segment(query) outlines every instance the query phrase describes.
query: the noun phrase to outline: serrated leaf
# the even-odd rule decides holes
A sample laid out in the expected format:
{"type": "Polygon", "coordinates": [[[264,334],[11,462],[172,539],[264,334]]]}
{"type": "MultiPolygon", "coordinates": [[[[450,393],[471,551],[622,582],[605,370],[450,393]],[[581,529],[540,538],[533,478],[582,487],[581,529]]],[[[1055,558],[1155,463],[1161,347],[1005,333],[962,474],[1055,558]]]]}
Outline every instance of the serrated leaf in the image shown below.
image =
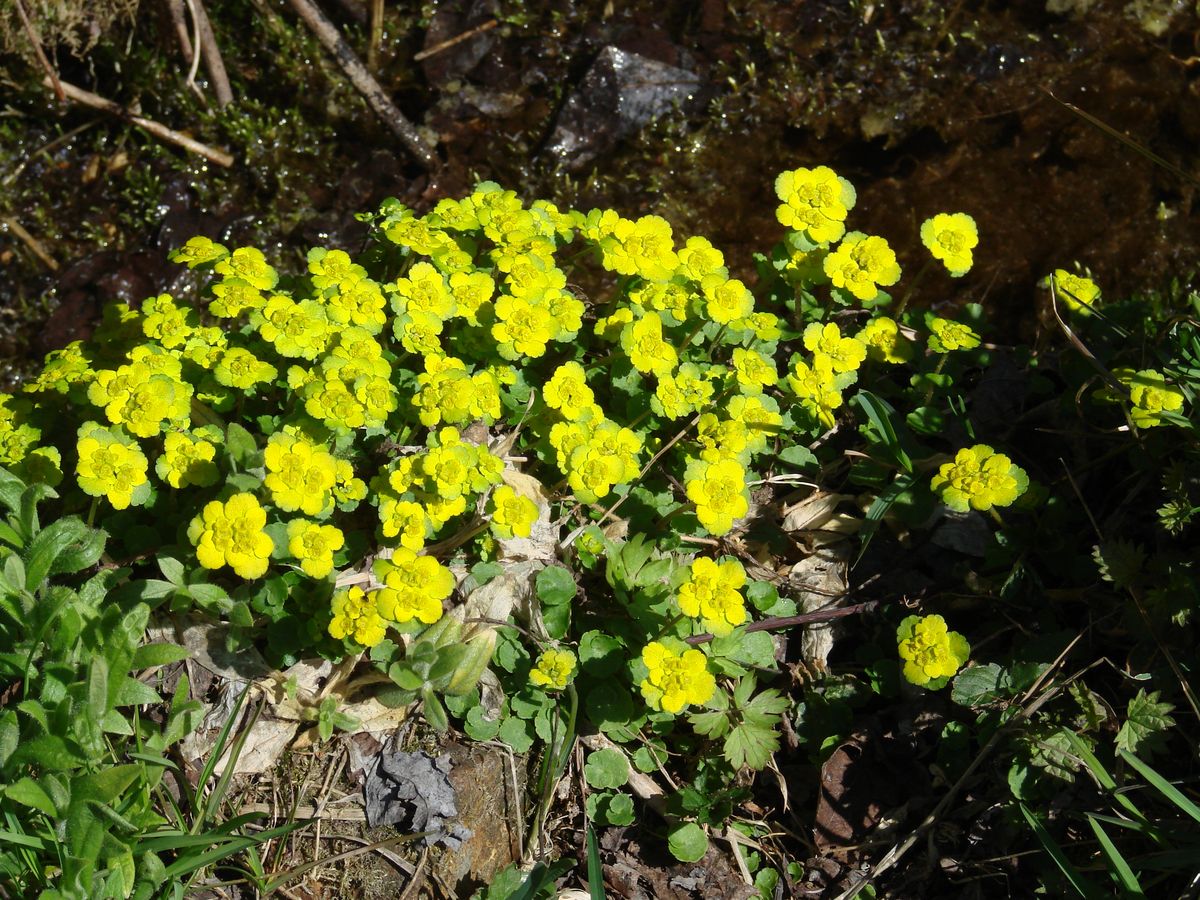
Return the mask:
{"type": "Polygon", "coordinates": [[[1123,589],[1127,589],[1135,585],[1145,563],[1146,554],[1143,548],[1133,542],[1117,539],[1093,547],[1093,556],[1102,578],[1123,589]]]}
{"type": "Polygon", "coordinates": [[[507,717],[501,724],[498,731],[499,738],[517,753],[524,753],[532,747],[533,739],[524,720],[514,717],[507,717]]]}
{"type": "Polygon", "coordinates": [[[1139,689],[1138,694],[1129,701],[1126,720],[1119,730],[1116,737],[1116,748],[1134,754],[1150,755],[1162,744],[1162,733],[1175,725],[1175,721],[1169,714],[1174,708],[1173,704],[1158,701],[1161,692],[1155,691],[1148,694],[1144,689],[1139,689]]]}
{"type": "Polygon", "coordinates": [[[1004,695],[1001,685],[1006,673],[998,664],[990,663],[986,665],[974,666],[961,672],[954,678],[951,697],[954,703],[969,707],[980,706],[995,702],[1004,695]]]}

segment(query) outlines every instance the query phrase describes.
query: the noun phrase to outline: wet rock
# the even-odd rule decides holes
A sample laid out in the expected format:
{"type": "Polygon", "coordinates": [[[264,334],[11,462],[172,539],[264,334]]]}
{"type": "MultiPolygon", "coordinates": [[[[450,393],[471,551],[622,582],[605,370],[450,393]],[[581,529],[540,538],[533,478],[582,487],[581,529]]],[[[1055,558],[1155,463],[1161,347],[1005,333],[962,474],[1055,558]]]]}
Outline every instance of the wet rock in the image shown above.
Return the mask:
{"type": "MultiPolygon", "coordinates": [[[[474,70],[495,46],[496,36],[491,29],[477,31],[471,36],[424,59],[421,63],[423,73],[431,85],[442,87],[474,70]]],[[[460,36],[486,25],[497,16],[497,0],[459,0],[454,2],[440,4],[425,35],[424,50],[428,51],[460,36]]]]}
{"type": "Polygon", "coordinates": [[[544,152],[557,159],[561,165],[573,170],[580,168],[676,106],[690,108],[698,101],[701,83],[696,73],[610,46],[604,48],[562,108],[544,152]]]}

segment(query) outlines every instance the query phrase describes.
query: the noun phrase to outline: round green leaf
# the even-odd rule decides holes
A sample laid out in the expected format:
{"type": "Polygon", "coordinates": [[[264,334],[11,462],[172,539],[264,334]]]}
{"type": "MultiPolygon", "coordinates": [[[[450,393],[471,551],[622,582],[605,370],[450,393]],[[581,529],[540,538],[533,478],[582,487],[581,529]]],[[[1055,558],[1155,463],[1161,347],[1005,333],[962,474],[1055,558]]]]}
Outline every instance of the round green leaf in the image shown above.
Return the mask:
{"type": "Polygon", "coordinates": [[[616,672],[625,661],[622,643],[613,636],[598,630],[593,630],[584,633],[580,640],[579,649],[580,668],[592,677],[603,678],[616,672]]]}
{"type": "Polygon", "coordinates": [[[535,585],[537,596],[544,604],[555,605],[567,603],[575,597],[576,591],[576,584],[569,570],[561,566],[551,565],[541,570],[537,575],[535,585]]]}
{"type": "Polygon", "coordinates": [[[698,824],[690,822],[674,826],[669,835],[668,844],[670,851],[675,858],[682,862],[696,862],[702,859],[708,851],[708,839],[704,831],[698,824]]]}
{"type": "Polygon", "coordinates": [[[595,789],[606,789],[623,787],[628,781],[630,771],[628,762],[623,753],[614,748],[606,748],[594,752],[589,755],[584,767],[584,775],[588,784],[595,789]]]}

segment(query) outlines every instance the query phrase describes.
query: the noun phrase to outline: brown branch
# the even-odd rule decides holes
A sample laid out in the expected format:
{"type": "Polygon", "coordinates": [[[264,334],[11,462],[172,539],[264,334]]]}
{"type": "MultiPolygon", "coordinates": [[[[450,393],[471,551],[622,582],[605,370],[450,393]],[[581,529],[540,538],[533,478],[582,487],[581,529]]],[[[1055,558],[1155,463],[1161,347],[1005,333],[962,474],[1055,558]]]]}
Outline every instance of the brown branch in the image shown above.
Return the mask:
{"type": "Polygon", "coordinates": [[[390,98],[354,53],[352,49],[335,27],[310,0],[289,0],[291,5],[332,55],[350,80],[374,111],[420,163],[426,168],[432,170],[438,167],[437,157],[421,137],[414,126],[392,102],[390,98]]]}
{"type": "Polygon", "coordinates": [[[431,57],[460,43],[499,26],[498,20],[492,19],[451,38],[440,42],[429,48],[414,55],[413,60],[419,62],[431,57]]]}
{"type": "MultiPolygon", "coordinates": [[[[99,110],[129,122],[165,142],[174,144],[206,158],[215,164],[228,168],[234,164],[234,158],[226,152],[210,147],[154,121],[133,113],[119,104],[66,82],[59,82],[67,98],[87,107],[99,110]]],[[[49,77],[43,83],[50,87],[49,77]]]]}
{"type": "MultiPolygon", "coordinates": [[[[779,617],[771,617],[751,623],[746,629],[746,633],[782,629],[796,626],[821,623],[873,610],[879,606],[879,601],[867,601],[850,606],[823,610],[793,616],[779,617]]],[[[686,643],[694,645],[702,644],[714,640],[714,635],[709,633],[688,637],[686,643]]]]}
{"type": "Polygon", "coordinates": [[[221,54],[219,50],[211,24],[201,0],[192,0],[190,7],[195,18],[197,29],[205,66],[212,80],[219,107],[229,106],[233,101],[233,95],[221,54]]]}
{"type": "Polygon", "coordinates": [[[16,8],[39,64],[46,73],[53,86],[56,95],[60,103],[66,99],[62,85],[56,72],[50,64],[43,50],[40,39],[26,11],[23,0],[16,0],[16,8]]]}
{"type": "Polygon", "coordinates": [[[54,272],[59,271],[59,265],[50,255],[39,241],[30,234],[14,217],[2,217],[0,221],[5,226],[30,249],[47,268],[54,272]]]}
{"type": "Polygon", "coordinates": [[[181,53],[186,62],[193,58],[193,48],[188,32],[184,11],[184,0],[168,0],[168,8],[172,24],[175,30],[181,53]]]}

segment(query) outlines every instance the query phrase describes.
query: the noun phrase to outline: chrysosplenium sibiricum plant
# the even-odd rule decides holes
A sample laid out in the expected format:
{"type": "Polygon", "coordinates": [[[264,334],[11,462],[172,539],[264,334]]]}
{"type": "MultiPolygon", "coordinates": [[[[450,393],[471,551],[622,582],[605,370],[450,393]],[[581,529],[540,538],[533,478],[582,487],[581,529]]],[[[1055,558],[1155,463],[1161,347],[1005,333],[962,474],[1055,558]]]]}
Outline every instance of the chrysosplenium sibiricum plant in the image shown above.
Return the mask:
{"type": "MultiPolygon", "coordinates": [[[[274,266],[260,250],[194,237],[171,255],[204,279],[194,302],[163,295],[108,307],[96,338],[55,351],[20,395],[0,397],[0,464],[59,488],[64,503],[108,530],[130,566],[176,555],[186,572],[170,603],[229,621],[281,662],[305,655],[369,657],[395,684],[392,702],[443,695],[478,698],[477,680],[492,659],[522,703],[506,701],[500,715],[529,720],[501,735],[515,745],[533,734],[556,692],[585,693],[584,712],[619,740],[631,740],[646,722],[665,734],[685,710],[730,710],[721,721],[696,719],[700,733],[726,738],[728,761],[762,766],[774,746],[778,695],[741,696],[734,688],[777,667],[770,623],[797,610],[739,535],[799,479],[857,485],[881,518],[901,493],[966,514],[1017,504],[1030,480],[1011,458],[976,440],[953,384],[984,361],[980,311],[922,313],[886,293],[902,281],[900,259],[884,237],[847,229],[856,194],[848,181],[823,166],[785,171],[775,182],[782,238],[751,275],[733,276],[720,249],[701,236],[680,236],[658,215],[629,219],[610,209],[566,211],[483,182],[465,199],[444,199],[423,216],[392,200],[368,217],[372,235],[361,254],[315,247],[292,266],[274,266]],[[534,610],[518,604],[520,632],[495,621],[444,621],[465,593],[498,576],[521,556],[553,563],[537,574],[534,610]],[[846,449],[863,462],[846,472],[846,449]],[[745,711],[765,697],[758,719],[745,711]]],[[[902,671],[916,684],[942,683],[966,661],[969,647],[936,616],[901,627],[902,671]]],[[[969,270],[979,238],[972,218],[962,213],[938,213],[920,228],[929,266],[958,278],[969,270]]],[[[1130,377],[1138,426],[1177,403],[1167,388],[1142,373],[1130,377]]],[[[495,724],[458,699],[451,706],[481,736],[495,724]]]]}

